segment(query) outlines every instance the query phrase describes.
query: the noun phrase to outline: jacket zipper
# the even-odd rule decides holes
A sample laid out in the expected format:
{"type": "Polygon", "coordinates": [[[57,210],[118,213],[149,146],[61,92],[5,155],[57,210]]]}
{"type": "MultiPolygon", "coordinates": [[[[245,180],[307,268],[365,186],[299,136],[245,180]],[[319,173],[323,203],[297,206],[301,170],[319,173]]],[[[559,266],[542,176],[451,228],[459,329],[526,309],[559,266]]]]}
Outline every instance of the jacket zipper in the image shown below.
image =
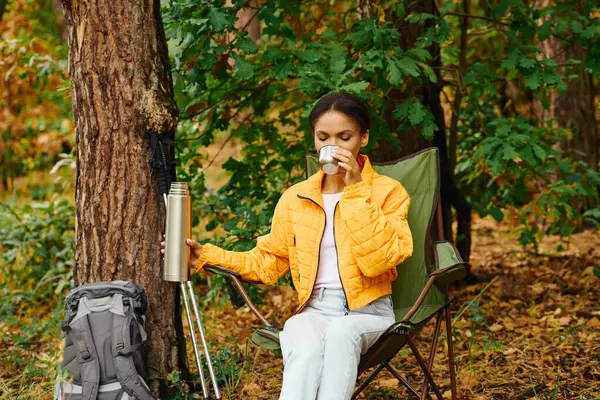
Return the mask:
{"type": "MultiPolygon", "coordinates": [[[[316,202],[312,199],[300,195],[296,195],[300,198],[311,201],[321,209],[325,215],[325,222],[320,240],[319,241],[319,249],[318,258],[317,269],[313,283],[310,291],[311,294],[317,279],[320,260],[321,242],[325,232],[326,226],[326,213],[324,209],[316,202]]],[[[341,278],[341,274],[339,268],[339,256],[337,253],[337,245],[335,237],[335,213],[337,209],[338,201],[334,209],[334,216],[333,220],[334,222],[333,227],[334,245],[336,249],[336,254],[338,261],[338,273],[344,294],[345,298],[345,315],[348,315],[349,311],[347,304],[347,297],[343,282],[341,278]]],[[[306,305],[310,297],[310,293],[309,296],[305,301],[298,309],[295,314],[300,313],[306,305]]]]}
{"type": "Polygon", "coordinates": [[[333,219],[333,230],[334,244],[336,251],[337,265],[338,273],[340,280],[345,299],[344,298],[345,306],[345,315],[349,315],[349,311],[346,292],[343,283],[341,276],[339,259],[339,255],[337,247],[337,242],[335,234],[335,216],[339,202],[340,201],[338,201],[335,206],[334,210],[333,219]]]}

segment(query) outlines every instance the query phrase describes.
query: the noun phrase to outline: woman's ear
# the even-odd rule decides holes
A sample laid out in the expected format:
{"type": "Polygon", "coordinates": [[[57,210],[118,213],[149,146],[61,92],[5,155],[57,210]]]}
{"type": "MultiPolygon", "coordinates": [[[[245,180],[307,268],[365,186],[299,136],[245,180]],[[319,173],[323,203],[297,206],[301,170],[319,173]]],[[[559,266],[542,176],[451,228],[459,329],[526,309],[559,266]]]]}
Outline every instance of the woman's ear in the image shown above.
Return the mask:
{"type": "Polygon", "coordinates": [[[366,146],[368,144],[369,138],[369,134],[370,134],[369,130],[366,130],[361,136],[361,148],[366,146]]]}

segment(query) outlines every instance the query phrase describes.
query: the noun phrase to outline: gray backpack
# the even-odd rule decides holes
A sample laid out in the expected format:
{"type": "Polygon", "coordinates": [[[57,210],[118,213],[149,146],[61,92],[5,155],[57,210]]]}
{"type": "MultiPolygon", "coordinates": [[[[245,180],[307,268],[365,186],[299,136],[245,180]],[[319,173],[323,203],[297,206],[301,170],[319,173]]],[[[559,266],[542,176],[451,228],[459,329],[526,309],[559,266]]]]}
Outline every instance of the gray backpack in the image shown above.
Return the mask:
{"type": "Polygon", "coordinates": [[[82,285],[70,291],[66,300],[64,321],[62,327],[65,343],[62,371],[68,373],[67,380],[57,380],[54,390],[54,400],[124,400],[128,399],[155,400],[143,378],[146,374],[145,364],[146,348],[146,334],[144,327],[147,299],[144,289],[135,283],[127,281],[114,281],[82,285]]]}

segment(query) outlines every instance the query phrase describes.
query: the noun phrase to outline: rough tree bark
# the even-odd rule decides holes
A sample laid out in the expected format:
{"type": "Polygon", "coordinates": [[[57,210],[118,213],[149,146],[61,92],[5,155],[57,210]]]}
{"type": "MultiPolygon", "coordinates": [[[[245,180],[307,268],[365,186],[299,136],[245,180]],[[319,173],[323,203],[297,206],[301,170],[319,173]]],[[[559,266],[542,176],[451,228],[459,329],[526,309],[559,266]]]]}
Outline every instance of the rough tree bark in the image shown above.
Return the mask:
{"type": "Polygon", "coordinates": [[[175,331],[176,285],[164,283],[161,274],[160,240],[164,226],[164,208],[157,193],[156,183],[149,167],[150,148],[147,131],[170,132],[175,129],[178,114],[173,98],[166,43],[158,0],[73,1],[62,0],[69,44],[69,74],[71,78],[77,149],[75,284],[118,279],[133,280],[146,288],[149,299],[148,323],[150,343],[149,364],[162,376],[178,366],[178,352],[175,331]]]}

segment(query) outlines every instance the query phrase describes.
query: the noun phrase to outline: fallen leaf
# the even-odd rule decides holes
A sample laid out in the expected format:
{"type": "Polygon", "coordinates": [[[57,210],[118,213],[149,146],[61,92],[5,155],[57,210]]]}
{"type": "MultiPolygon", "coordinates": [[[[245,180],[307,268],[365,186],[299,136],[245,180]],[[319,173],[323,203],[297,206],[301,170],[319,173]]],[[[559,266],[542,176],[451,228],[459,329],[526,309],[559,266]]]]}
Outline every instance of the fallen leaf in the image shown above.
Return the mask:
{"type": "Polygon", "coordinates": [[[596,317],[594,317],[587,322],[585,326],[589,329],[600,328],[600,320],[596,317]]]}
{"type": "Polygon", "coordinates": [[[583,271],[583,275],[593,276],[594,274],[594,266],[589,266],[583,271]]]}
{"type": "Polygon", "coordinates": [[[475,387],[479,384],[480,380],[477,375],[475,371],[473,371],[466,369],[462,369],[458,375],[458,379],[461,384],[462,389],[471,389],[475,387]]]}
{"type": "Polygon", "coordinates": [[[515,348],[510,347],[506,349],[503,353],[505,355],[511,355],[517,352],[517,349],[515,348]]]}
{"type": "Polygon", "coordinates": [[[272,301],[274,306],[276,307],[280,307],[282,305],[282,301],[283,299],[282,295],[276,295],[272,297],[272,301]]]}
{"type": "Polygon", "coordinates": [[[258,384],[251,382],[246,384],[245,384],[242,390],[247,393],[255,393],[262,390],[258,384]]]}
{"type": "Polygon", "coordinates": [[[387,389],[393,388],[398,386],[398,380],[394,378],[390,378],[392,379],[384,379],[376,381],[377,385],[383,388],[389,388],[387,389]]]}
{"type": "Polygon", "coordinates": [[[500,324],[496,323],[490,326],[490,330],[495,333],[503,330],[504,328],[504,326],[500,324]]]}
{"type": "Polygon", "coordinates": [[[560,326],[568,326],[570,323],[570,317],[560,317],[562,318],[558,318],[557,320],[560,326]]]}

